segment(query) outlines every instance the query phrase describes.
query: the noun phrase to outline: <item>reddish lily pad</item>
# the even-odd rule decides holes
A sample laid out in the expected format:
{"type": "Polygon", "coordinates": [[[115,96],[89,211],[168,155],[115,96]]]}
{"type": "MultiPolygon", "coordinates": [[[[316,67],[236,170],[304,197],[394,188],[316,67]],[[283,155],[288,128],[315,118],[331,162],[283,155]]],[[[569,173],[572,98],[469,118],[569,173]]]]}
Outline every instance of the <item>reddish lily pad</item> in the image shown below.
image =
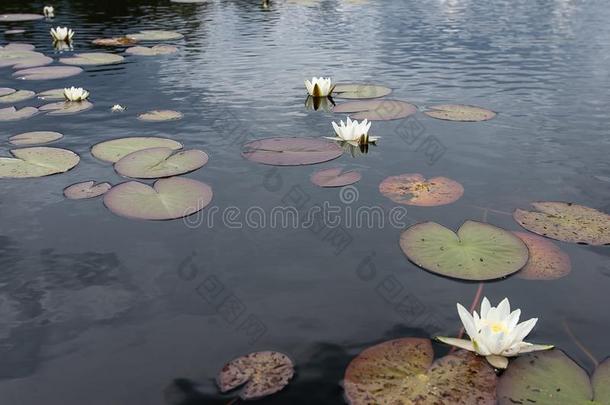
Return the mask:
{"type": "Polygon", "coordinates": [[[137,41],[133,39],[129,38],[125,36],[125,37],[101,38],[93,40],[92,43],[95,45],[101,46],[118,47],[122,47],[131,46],[137,43],[137,41]]]}
{"type": "Polygon", "coordinates": [[[35,132],[30,132],[18,134],[10,137],[9,142],[13,145],[19,146],[26,145],[43,144],[52,142],[60,139],[64,136],[61,133],[48,131],[33,131],[35,132]]]}
{"type": "Polygon", "coordinates": [[[560,350],[555,350],[540,352],[523,355],[513,360],[498,382],[497,393],[499,405],[531,404],[544,405],[610,404],[610,362],[607,360],[600,364],[590,380],[587,372],[560,350]]]}
{"type": "Polygon", "coordinates": [[[161,147],[159,148],[148,148],[131,153],[120,159],[114,166],[115,170],[120,174],[127,177],[152,179],[179,175],[194,171],[206,164],[208,160],[208,155],[204,152],[200,150],[187,150],[177,152],[171,148],[161,147]]]}
{"type": "Polygon", "coordinates": [[[333,97],[347,99],[370,99],[383,97],[391,94],[392,90],[389,88],[384,86],[369,84],[348,83],[344,84],[337,84],[333,91],[333,97]]]}
{"type": "Polygon", "coordinates": [[[345,395],[349,404],[354,405],[395,404],[414,404],[491,405],[496,403],[495,391],[497,380],[495,372],[484,359],[466,351],[459,351],[436,360],[430,340],[418,338],[403,338],[385,342],[369,348],[360,353],[348,366],[344,379],[345,395]]]}
{"type": "Polygon", "coordinates": [[[133,219],[158,220],[167,220],[185,217],[201,210],[207,206],[211,201],[213,193],[211,188],[206,184],[192,179],[177,177],[157,180],[152,187],[146,184],[135,181],[125,182],[111,188],[104,196],[104,204],[109,210],[118,215],[133,219]]]}
{"type": "Polygon", "coordinates": [[[67,187],[63,190],[64,196],[69,199],[73,199],[73,200],[94,198],[104,194],[112,188],[111,184],[106,182],[101,183],[97,183],[92,180],[90,181],[76,183],[67,187]]]}
{"type": "Polygon", "coordinates": [[[58,60],[62,63],[70,65],[83,66],[108,65],[120,63],[123,61],[124,57],[115,54],[99,52],[91,52],[89,53],[84,53],[76,54],[71,57],[61,58],[58,60]]]}
{"type": "Polygon", "coordinates": [[[281,137],[279,138],[269,138],[252,141],[244,145],[244,150],[241,155],[252,161],[269,165],[287,166],[306,165],[320,163],[335,159],[342,155],[343,149],[335,143],[313,138],[281,137]]]}
{"type": "Polygon", "coordinates": [[[333,109],[333,113],[347,113],[353,119],[359,120],[366,119],[370,121],[379,120],[393,120],[407,117],[417,112],[417,107],[412,104],[398,100],[383,100],[376,99],[372,100],[352,101],[336,105],[333,109]]]}
{"type": "Polygon", "coordinates": [[[460,227],[457,233],[439,224],[432,222],[419,223],[410,227],[401,235],[400,246],[407,257],[415,264],[429,271],[446,276],[460,279],[481,281],[502,278],[518,271],[526,265],[528,258],[528,250],[524,242],[512,233],[489,224],[468,220],[460,227]]]}
{"type": "Polygon", "coordinates": [[[571,203],[559,202],[536,202],[531,205],[538,211],[527,211],[518,209],[513,213],[513,217],[521,226],[530,231],[549,238],[567,242],[594,245],[610,245],[610,215],[589,207],[571,203]]]}
{"type": "Polygon", "coordinates": [[[14,149],[10,151],[13,157],[0,157],[0,178],[23,178],[40,177],[65,172],[73,168],[79,163],[80,159],[78,155],[71,151],[64,149],[48,147],[29,147],[31,148],[14,149]]]}
{"type": "Polygon", "coordinates": [[[19,79],[26,80],[48,80],[64,78],[74,76],[79,74],[84,70],[74,66],[49,66],[47,67],[39,67],[20,70],[14,73],[13,76],[19,79]]]}
{"type": "Polygon", "coordinates": [[[551,280],[561,278],[569,274],[571,270],[571,264],[570,257],[556,245],[547,239],[527,232],[512,232],[516,235],[527,245],[529,252],[529,259],[526,265],[521,271],[517,273],[517,277],[530,280],[551,280]]]}
{"type": "Polygon", "coordinates": [[[437,177],[427,180],[420,174],[403,174],[401,175],[388,177],[380,183],[379,189],[382,194],[396,203],[407,205],[422,206],[439,206],[449,204],[455,202],[463,195],[464,191],[463,186],[459,183],[451,179],[444,177],[437,177]]]}
{"type": "Polygon", "coordinates": [[[172,54],[177,52],[178,48],[174,46],[168,45],[156,45],[151,47],[139,46],[130,47],[125,51],[127,54],[131,54],[141,56],[154,56],[172,54]]]}
{"type": "Polygon", "coordinates": [[[172,110],[153,110],[139,115],[138,118],[143,121],[154,122],[160,122],[165,121],[178,120],[183,118],[183,114],[181,112],[172,110]]]}
{"type": "Polygon", "coordinates": [[[93,108],[93,104],[86,100],[73,102],[71,101],[63,101],[47,104],[40,107],[39,110],[44,112],[48,112],[48,115],[68,115],[75,114],[86,111],[93,108]]]}
{"type": "Polygon", "coordinates": [[[259,399],[275,393],[281,390],[287,385],[294,375],[294,366],[289,357],[282,353],[269,351],[263,351],[261,352],[255,352],[235,359],[226,364],[220,372],[218,376],[217,381],[220,391],[224,393],[235,389],[244,386],[239,395],[242,399],[247,400],[259,399]]]}
{"type": "Polygon", "coordinates": [[[181,143],[167,138],[153,137],[128,137],[126,138],[120,138],[102,142],[93,146],[91,150],[92,155],[98,159],[108,162],[115,163],[124,157],[134,152],[149,148],[168,148],[174,150],[180,150],[183,146],[181,143]]]}
{"type": "Polygon", "coordinates": [[[362,177],[360,173],[355,171],[344,171],[340,168],[332,168],[328,169],[324,169],[316,172],[311,176],[311,182],[321,187],[341,187],[353,184],[361,180],[362,177]]]}
{"type": "Polygon", "coordinates": [[[29,118],[37,114],[38,114],[38,109],[34,107],[25,107],[18,110],[14,107],[9,107],[7,108],[0,108],[0,122],[7,121],[14,121],[29,118]]]}
{"type": "Polygon", "coordinates": [[[496,116],[495,112],[480,107],[464,105],[457,105],[447,104],[445,105],[430,106],[428,110],[423,112],[427,115],[433,118],[452,121],[472,122],[476,122],[490,120],[496,116]]]}
{"type": "Polygon", "coordinates": [[[44,19],[44,15],[37,14],[17,13],[10,14],[0,14],[0,22],[16,22],[33,21],[37,20],[44,19]]]}
{"type": "Polygon", "coordinates": [[[30,99],[36,96],[35,92],[27,90],[18,90],[6,95],[0,96],[0,104],[4,104],[9,103],[11,104],[16,103],[30,99]]]}

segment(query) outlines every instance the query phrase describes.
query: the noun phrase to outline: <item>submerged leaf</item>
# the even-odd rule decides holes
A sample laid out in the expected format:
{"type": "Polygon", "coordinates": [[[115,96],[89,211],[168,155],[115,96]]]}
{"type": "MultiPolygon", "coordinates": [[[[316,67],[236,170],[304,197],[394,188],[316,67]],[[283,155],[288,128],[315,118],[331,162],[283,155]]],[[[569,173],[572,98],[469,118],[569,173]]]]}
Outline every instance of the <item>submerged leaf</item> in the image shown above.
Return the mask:
{"type": "Polygon", "coordinates": [[[458,200],[463,195],[464,190],[461,184],[451,179],[444,177],[437,177],[427,180],[420,174],[403,174],[401,175],[388,177],[381,182],[378,188],[382,194],[393,201],[400,204],[419,206],[439,206],[449,204],[458,200]]]}
{"type": "Polygon", "coordinates": [[[102,142],[97,144],[92,147],[91,152],[94,157],[103,161],[114,163],[133,152],[149,148],[168,148],[172,150],[180,150],[183,146],[181,143],[167,138],[153,137],[129,137],[125,138],[120,138],[102,142]]]}
{"type": "Polygon", "coordinates": [[[40,177],[65,172],[73,168],[79,163],[80,159],[78,155],[71,151],[64,149],[48,147],[32,147],[28,148],[16,149],[10,151],[14,157],[0,157],[0,178],[21,178],[40,177]]]}
{"type": "Polygon", "coordinates": [[[496,116],[495,112],[480,107],[464,105],[457,105],[448,104],[442,105],[430,106],[428,110],[423,112],[427,115],[433,118],[444,120],[470,122],[474,122],[490,120],[496,116]]]}
{"type": "Polygon", "coordinates": [[[571,264],[570,257],[552,242],[542,237],[526,232],[512,232],[516,235],[527,245],[529,252],[529,259],[526,265],[521,271],[517,273],[517,277],[532,280],[549,280],[561,278],[570,273],[571,269],[571,264]]]}
{"type": "Polygon", "coordinates": [[[407,117],[417,112],[417,107],[412,104],[398,100],[380,100],[376,99],[372,100],[352,101],[336,105],[333,109],[333,113],[347,113],[353,119],[359,120],[366,119],[370,121],[379,120],[393,120],[407,117]]]}
{"type": "Polygon", "coordinates": [[[389,88],[384,86],[369,84],[364,84],[350,83],[348,84],[337,84],[333,91],[333,97],[348,99],[370,99],[383,97],[388,95],[393,91],[389,88]]]}
{"type": "Polygon", "coordinates": [[[174,176],[184,174],[198,169],[207,163],[208,159],[208,155],[204,152],[200,150],[187,150],[177,152],[170,148],[162,147],[158,148],[149,148],[131,153],[120,159],[114,166],[115,170],[120,174],[124,176],[136,178],[146,178],[150,179],[174,176]]]}
{"type": "Polygon", "coordinates": [[[341,187],[353,184],[361,180],[362,177],[360,173],[355,171],[344,171],[340,168],[332,168],[328,169],[324,169],[316,172],[311,176],[311,182],[321,187],[341,187]]]}
{"type": "Polygon", "coordinates": [[[244,150],[241,155],[252,161],[265,164],[283,166],[315,164],[332,160],[337,158],[342,155],[343,151],[341,147],[334,143],[319,139],[311,138],[282,137],[278,138],[269,138],[252,141],[244,145],[244,150]]]}

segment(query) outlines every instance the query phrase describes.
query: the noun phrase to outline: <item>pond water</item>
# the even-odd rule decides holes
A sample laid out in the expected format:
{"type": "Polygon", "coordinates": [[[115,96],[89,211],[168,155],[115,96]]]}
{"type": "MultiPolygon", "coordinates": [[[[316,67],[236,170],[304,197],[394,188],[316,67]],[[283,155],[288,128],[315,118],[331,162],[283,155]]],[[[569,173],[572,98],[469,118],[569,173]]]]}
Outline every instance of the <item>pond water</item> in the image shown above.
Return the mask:
{"type": "MultiPolygon", "coordinates": [[[[92,110],[69,116],[38,115],[25,120],[0,123],[3,157],[9,154],[8,136],[27,131],[59,131],[65,136],[51,145],[78,152],[82,162],[68,173],[34,179],[0,179],[0,402],[4,404],[228,404],[232,397],[218,395],[213,378],[229,359],[257,350],[276,350],[288,354],[296,364],[296,377],[285,390],[260,402],[272,404],[342,404],[341,382],[346,365],[364,348],[387,339],[409,336],[455,335],[461,326],[454,307],[457,301],[469,307],[479,284],[437,276],[410,263],[399,247],[400,233],[414,222],[435,221],[455,230],[465,219],[480,220],[511,230],[522,230],[509,214],[538,200],[575,202],[610,213],[609,116],[610,90],[610,9],[604,0],[473,1],[469,0],[347,0],[273,1],[267,10],[256,1],[209,1],[202,4],[182,4],[151,0],[55,1],[55,20],[0,24],[0,30],[23,28],[25,33],[0,36],[0,43],[25,42],[47,55],[57,57],[48,32],[53,24],[75,29],[74,52],[105,51],[123,54],[123,48],[99,48],[90,41],[150,29],[175,30],[185,38],[163,42],[180,48],[176,54],[151,57],[127,55],[122,64],[86,68],[79,76],[49,81],[17,81],[10,67],[0,68],[0,86],[39,91],[75,85],[91,91],[92,110]],[[391,98],[409,101],[421,109],[432,104],[474,104],[498,112],[494,119],[476,124],[435,120],[419,112],[407,119],[374,122],[371,131],[382,139],[368,151],[314,166],[276,167],[254,163],[241,157],[242,143],[259,138],[282,136],[333,136],[331,121],[345,116],[306,109],[303,79],[326,75],[339,82],[372,82],[393,88],[391,98]],[[117,184],[125,179],[90,154],[91,146],[102,141],[127,136],[166,136],[210,155],[206,166],[185,176],[209,184],[215,193],[209,207],[185,221],[133,221],[109,212],[100,198],[76,201],[63,198],[63,187],[90,179],[117,184]],[[386,177],[406,173],[450,177],[464,185],[464,196],[454,204],[437,207],[408,207],[401,224],[385,222],[382,227],[356,226],[350,216],[361,206],[381,207],[386,213],[398,206],[378,192],[379,183],[386,177]],[[274,206],[326,204],[341,210],[340,230],[273,227],[269,221],[274,206]],[[315,187],[308,178],[317,169],[341,166],[362,172],[362,180],[348,189],[315,187]],[[138,121],[137,114],[158,108],[183,112],[182,120],[154,123],[138,121]],[[114,103],[128,107],[124,113],[109,112],[114,103]],[[268,223],[245,215],[254,208],[268,223]],[[429,154],[428,144],[435,143],[437,154],[429,154]]],[[[506,296],[528,316],[541,318],[529,341],[556,344],[590,371],[593,366],[583,347],[599,360],[610,354],[607,338],[609,331],[610,248],[555,242],[572,260],[572,273],[555,281],[530,281],[513,276],[485,284],[483,293],[495,303],[506,296]]],[[[39,1],[2,0],[0,13],[41,13],[39,1]]],[[[18,102],[18,107],[44,104],[40,99],[18,102]]],[[[437,354],[449,349],[438,344],[437,354]]]]}

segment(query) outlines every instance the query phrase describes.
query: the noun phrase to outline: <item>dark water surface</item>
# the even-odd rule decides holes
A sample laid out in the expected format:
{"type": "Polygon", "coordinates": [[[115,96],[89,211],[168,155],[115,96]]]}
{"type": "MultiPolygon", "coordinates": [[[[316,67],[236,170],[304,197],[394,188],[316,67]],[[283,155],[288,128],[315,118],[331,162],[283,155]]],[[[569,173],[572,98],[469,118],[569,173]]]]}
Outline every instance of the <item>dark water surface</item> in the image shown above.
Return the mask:
{"type": "MultiPolygon", "coordinates": [[[[275,1],[267,11],[256,1],[210,1],[202,5],[173,4],[168,1],[55,1],[55,24],[75,29],[75,53],[95,49],[90,40],[148,29],[172,29],[184,34],[178,54],[162,57],[126,57],[125,64],[88,68],[78,77],[42,82],[16,82],[9,67],[0,69],[0,86],[41,91],[75,84],[91,90],[94,110],[62,118],[40,115],[24,121],[0,124],[3,157],[9,152],[8,136],[32,130],[57,130],[66,136],[54,144],[81,154],[81,164],[66,174],[37,179],[0,181],[0,404],[91,405],[226,404],[231,397],[218,397],[212,379],[227,360],[251,351],[269,349],[285,352],[297,363],[297,376],[286,390],[260,403],[279,404],[342,404],[340,381],[347,363],[364,347],[393,337],[455,334],[460,326],[454,303],[470,304],[478,285],[449,279],[420,270],[406,260],[397,243],[402,229],[414,221],[433,220],[455,229],[466,219],[482,220],[488,206],[488,222],[514,231],[520,228],[506,213],[537,200],[571,201],[610,212],[610,115],[610,9],[606,0],[493,0],[275,1]],[[331,136],[331,120],[342,117],[306,110],[303,80],[314,75],[332,76],[335,81],[377,82],[394,88],[393,97],[423,106],[436,103],[475,104],[500,112],[494,120],[481,123],[458,123],[434,120],[420,113],[407,120],[374,123],[372,132],[383,140],[367,154],[315,166],[273,169],[241,158],[241,144],[249,139],[273,136],[331,136]],[[71,202],[61,196],[64,186],[89,179],[117,183],[123,179],[88,153],[91,145],[109,138],[163,134],[211,155],[208,165],[186,176],[212,185],[214,201],[203,213],[219,211],[215,220],[152,222],[126,220],[109,212],[99,199],[71,202]],[[395,204],[378,193],[377,186],[386,176],[419,172],[429,176],[446,175],[462,183],[467,191],[458,203],[438,208],[409,208],[404,227],[365,228],[342,223],[343,235],[310,230],[245,225],[243,215],[251,206],[265,211],[306,198],[305,205],[330,203],[342,207],[379,206],[389,211],[395,204]],[[315,169],[340,165],[363,172],[356,196],[313,186],[308,178],[315,169]],[[182,110],[184,120],[155,124],[137,121],[137,113],[153,109],[182,110]],[[414,132],[441,145],[444,153],[435,160],[413,139],[414,132]],[[226,207],[238,209],[242,216],[224,224],[221,215],[226,207]],[[108,109],[117,102],[128,107],[124,114],[112,114],[108,109]]],[[[591,362],[566,331],[566,324],[598,360],[608,355],[610,250],[557,242],[572,257],[573,273],[557,281],[528,281],[514,277],[486,284],[484,292],[494,303],[507,296],[526,316],[541,318],[530,341],[556,344],[590,370],[591,362]]],[[[4,25],[28,29],[25,34],[0,39],[36,44],[37,50],[53,56],[48,21],[4,25]]],[[[0,12],[40,12],[43,4],[35,1],[1,0],[0,12]]],[[[28,100],[17,106],[40,105],[40,100],[28,100]]]]}

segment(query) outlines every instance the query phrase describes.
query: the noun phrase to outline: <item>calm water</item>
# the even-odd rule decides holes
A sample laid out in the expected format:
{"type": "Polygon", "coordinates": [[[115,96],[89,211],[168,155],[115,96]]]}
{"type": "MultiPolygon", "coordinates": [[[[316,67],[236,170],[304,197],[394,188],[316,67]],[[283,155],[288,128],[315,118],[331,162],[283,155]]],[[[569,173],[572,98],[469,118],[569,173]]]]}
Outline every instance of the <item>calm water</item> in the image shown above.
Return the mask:
{"type": "MultiPolygon", "coordinates": [[[[285,391],[260,402],[274,404],[342,404],[341,378],[349,360],[366,346],[395,337],[455,334],[460,327],[454,303],[471,303],[478,285],[444,278],[421,270],[408,262],[397,244],[402,229],[387,224],[381,229],[362,229],[343,223],[345,247],[325,230],[235,227],[221,221],[222,210],[231,206],[243,213],[252,206],[268,212],[274,207],[294,203],[295,191],[311,205],[327,202],[344,208],[374,205],[390,210],[394,205],[376,190],[386,176],[417,172],[427,176],[446,175],[464,184],[465,196],[452,206],[408,209],[406,224],[430,219],[456,229],[465,219],[482,220],[488,207],[487,221],[514,231],[520,228],[506,213],[537,200],[566,200],[610,212],[609,119],[610,87],[610,8],[605,0],[497,0],[275,1],[267,11],[256,1],[211,1],[203,5],[172,4],[167,1],[57,1],[55,23],[76,29],[75,52],[93,50],[90,40],[147,29],[172,29],[184,34],[179,53],[165,57],[128,57],[122,65],[88,68],[79,77],[43,82],[15,82],[10,68],[0,69],[0,85],[41,91],[74,84],[91,90],[94,110],[60,119],[41,115],[24,121],[0,124],[3,154],[7,155],[9,135],[32,130],[57,130],[66,136],[54,144],[81,154],[80,166],[65,174],[38,179],[0,181],[0,402],[4,404],[89,405],[226,404],[232,398],[218,396],[212,379],[227,360],[252,351],[268,349],[285,352],[297,363],[297,376],[285,391]],[[325,74],[339,81],[377,82],[394,88],[393,97],[418,104],[458,103],[479,105],[500,112],[492,122],[462,124],[430,119],[421,113],[408,120],[374,123],[373,130],[384,139],[367,154],[315,166],[276,169],[246,161],[240,156],[241,144],[249,139],[273,136],[330,136],[332,114],[305,110],[303,78],[325,74]],[[127,220],[110,213],[99,199],[69,202],[61,196],[64,186],[88,179],[117,183],[123,179],[89,154],[90,146],[108,138],[162,134],[209,153],[210,163],[187,176],[210,184],[216,194],[204,214],[220,210],[212,225],[188,226],[181,220],[159,223],[127,220]],[[339,165],[360,170],[364,175],[348,205],[338,189],[319,189],[308,182],[314,169],[339,165]],[[184,120],[157,124],[138,122],[137,113],[153,109],[182,110],[184,120]],[[409,143],[409,130],[441,144],[444,153],[434,163],[417,143],[409,143]],[[110,114],[109,107],[117,102],[128,107],[124,114],[110,114]],[[235,305],[217,307],[217,292],[235,305]]],[[[555,343],[589,369],[593,366],[566,331],[566,324],[597,359],[608,356],[610,249],[558,243],[572,258],[573,273],[558,281],[528,281],[513,277],[485,285],[485,294],[495,302],[507,295],[529,316],[541,317],[530,341],[555,343]]],[[[25,34],[0,39],[36,44],[38,51],[53,55],[46,21],[10,25],[27,29],[25,34]]],[[[40,12],[40,1],[1,0],[0,12],[40,12]]],[[[42,104],[33,99],[18,106],[42,104]]]]}

